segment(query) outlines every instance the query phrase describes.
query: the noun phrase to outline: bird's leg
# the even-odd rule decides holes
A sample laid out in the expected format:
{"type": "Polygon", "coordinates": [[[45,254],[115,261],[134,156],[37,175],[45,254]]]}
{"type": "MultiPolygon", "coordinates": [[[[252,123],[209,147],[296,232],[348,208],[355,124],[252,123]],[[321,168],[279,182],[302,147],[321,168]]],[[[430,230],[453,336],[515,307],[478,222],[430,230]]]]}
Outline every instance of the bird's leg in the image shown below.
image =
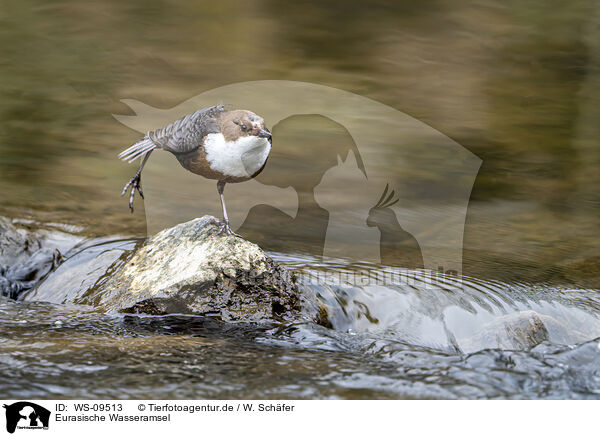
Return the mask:
{"type": "Polygon", "coordinates": [[[219,234],[224,232],[229,235],[240,237],[241,236],[232,231],[229,225],[229,221],[227,213],[226,208],[224,197],[224,189],[226,182],[221,180],[217,182],[217,189],[220,197],[223,213],[223,220],[219,230],[219,234]]]}
{"type": "Polygon", "coordinates": [[[136,189],[143,200],[144,197],[141,185],[141,173],[145,164],[149,157],[153,150],[151,150],[145,154],[140,165],[139,169],[134,176],[125,186],[122,191],[121,196],[125,195],[125,194],[131,185],[131,189],[129,201],[129,207],[132,213],[134,212],[133,204],[134,196],[136,189]]]}

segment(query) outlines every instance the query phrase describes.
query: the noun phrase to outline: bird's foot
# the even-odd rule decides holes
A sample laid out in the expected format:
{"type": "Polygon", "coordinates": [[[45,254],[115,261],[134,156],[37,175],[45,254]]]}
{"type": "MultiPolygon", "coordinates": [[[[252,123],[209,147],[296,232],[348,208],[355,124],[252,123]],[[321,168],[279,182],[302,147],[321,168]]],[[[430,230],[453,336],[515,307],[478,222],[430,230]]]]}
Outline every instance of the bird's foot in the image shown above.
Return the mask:
{"type": "Polygon", "coordinates": [[[220,226],[217,234],[221,234],[225,233],[227,235],[233,236],[242,238],[240,237],[242,236],[232,231],[229,225],[229,221],[227,220],[223,220],[220,222],[220,226]]]}
{"type": "Polygon", "coordinates": [[[144,197],[141,185],[141,172],[138,172],[125,186],[122,191],[121,196],[125,195],[125,194],[130,186],[131,188],[129,202],[129,208],[133,214],[134,209],[133,206],[133,202],[136,189],[143,200],[144,197]]]}

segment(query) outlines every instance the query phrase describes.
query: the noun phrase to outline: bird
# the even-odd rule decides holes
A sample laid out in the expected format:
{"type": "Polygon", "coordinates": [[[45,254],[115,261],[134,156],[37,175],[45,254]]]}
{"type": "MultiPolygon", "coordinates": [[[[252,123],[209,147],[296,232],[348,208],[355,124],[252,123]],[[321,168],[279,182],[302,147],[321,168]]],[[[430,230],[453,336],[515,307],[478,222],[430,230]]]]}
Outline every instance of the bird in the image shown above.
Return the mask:
{"type": "Polygon", "coordinates": [[[389,184],[386,184],[385,188],[378,202],[370,209],[366,223],[368,227],[377,227],[380,232],[380,255],[381,263],[388,265],[394,265],[409,268],[423,268],[424,264],[421,248],[416,238],[402,227],[398,221],[396,214],[390,207],[399,202],[399,198],[394,199],[396,191],[392,190],[388,196],[389,184]]]}
{"type": "Polygon", "coordinates": [[[209,179],[217,180],[217,190],[221,202],[223,218],[218,232],[240,237],[231,230],[224,197],[224,190],[226,183],[237,183],[249,180],[255,177],[264,169],[272,147],[272,136],[262,117],[248,110],[227,110],[224,105],[216,105],[198,110],[164,127],[147,133],[144,138],[117,155],[121,160],[131,163],[140,159],[140,167],[136,173],[123,188],[122,197],[130,187],[129,208],[133,212],[133,202],[136,189],[142,199],[144,199],[141,183],[141,173],[152,152],[156,150],[168,151],[174,155],[182,167],[191,172],[209,179]]]}

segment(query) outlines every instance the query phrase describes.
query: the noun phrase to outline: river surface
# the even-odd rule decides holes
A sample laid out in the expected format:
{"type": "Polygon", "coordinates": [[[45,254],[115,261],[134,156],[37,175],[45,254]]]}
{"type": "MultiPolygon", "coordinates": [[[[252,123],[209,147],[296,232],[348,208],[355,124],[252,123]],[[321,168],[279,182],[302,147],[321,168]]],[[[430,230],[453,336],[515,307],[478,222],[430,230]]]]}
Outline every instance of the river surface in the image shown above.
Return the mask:
{"type": "Polygon", "coordinates": [[[314,325],[224,325],[215,319],[176,315],[159,317],[107,314],[94,308],[0,299],[0,397],[10,398],[600,398],[600,26],[600,10],[596,1],[549,2],[431,1],[412,4],[396,2],[307,2],[286,4],[270,1],[199,3],[148,1],[45,2],[30,0],[6,5],[0,11],[0,82],[0,215],[33,232],[68,257],[84,246],[98,246],[98,253],[120,244],[134,246],[149,233],[202,214],[221,216],[214,183],[183,174],[171,155],[154,153],[144,176],[145,202],[137,197],[133,215],[119,192],[135,170],[115,157],[148,129],[159,127],[200,105],[231,103],[262,113],[275,138],[268,166],[255,181],[226,188],[227,201],[240,234],[264,247],[274,259],[296,272],[334,313],[331,329],[314,325]],[[544,332],[534,346],[507,338],[505,320],[543,321],[544,332]],[[355,278],[375,273],[406,278],[397,282],[356,283],[355,278]],[[389,207],[375,207],[387,185],[394,193],[389,207]],[[439,274],[434,285],[427,284],[432,271],[439,274]],[[322,104],[313,110],[302,98],[322,104]],[[395,211],[392,222],[382,209],[395,211]]]}

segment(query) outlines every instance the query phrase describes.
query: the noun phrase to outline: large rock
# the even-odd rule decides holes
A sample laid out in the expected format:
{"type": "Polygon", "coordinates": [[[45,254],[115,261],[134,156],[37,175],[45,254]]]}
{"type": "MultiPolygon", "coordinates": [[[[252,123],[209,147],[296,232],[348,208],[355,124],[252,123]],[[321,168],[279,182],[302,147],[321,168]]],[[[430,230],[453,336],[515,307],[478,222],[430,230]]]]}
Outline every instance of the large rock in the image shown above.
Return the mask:
{"type": "Polygon", "coordinates": [[[138,249],[129,245],[106,244],[100,249],[96,246],[82,252],[68,260],[28,295],[24,299],[62,303],[67,302],[92,305],[111,311],[157,314],[185,313],[217,316],[226,321],[261,321],[277,319],[316,319],[318,312],[315,297],[300,292],[292,274],[279,266],[258,246],[241,238],[218,233],[218,220],[206,216],[162,231],[149,239],[138,249]]]}

